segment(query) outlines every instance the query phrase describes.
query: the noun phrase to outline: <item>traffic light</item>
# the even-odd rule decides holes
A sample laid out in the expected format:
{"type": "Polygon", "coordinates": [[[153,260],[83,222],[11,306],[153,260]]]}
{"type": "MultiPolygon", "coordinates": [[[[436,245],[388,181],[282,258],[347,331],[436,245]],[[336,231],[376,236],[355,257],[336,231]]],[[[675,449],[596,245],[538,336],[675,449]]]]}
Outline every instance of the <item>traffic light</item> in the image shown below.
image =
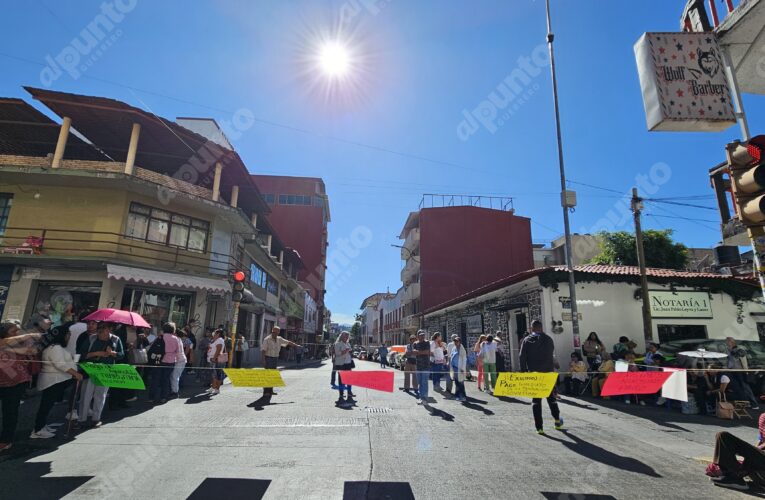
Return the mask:
{"type": "Polygon", "coordinates": [[[765,225],[765,159],[763,153],[765,149],[765,135],[759,135],[743,143],[738,141],[731,143],[726,146],[731,184],[736,206],[736,211],[742,224],[748,227],[765,225]]]}
{"type": "Polygon", "coordinates": [[[245,287],[244,283],[246,276],[244,272],[240,271],[236,271],[233,275],[234,284],[233,285],[232,300],[235,302],[241,302],[244,298],[244,293],[245,287]]]}

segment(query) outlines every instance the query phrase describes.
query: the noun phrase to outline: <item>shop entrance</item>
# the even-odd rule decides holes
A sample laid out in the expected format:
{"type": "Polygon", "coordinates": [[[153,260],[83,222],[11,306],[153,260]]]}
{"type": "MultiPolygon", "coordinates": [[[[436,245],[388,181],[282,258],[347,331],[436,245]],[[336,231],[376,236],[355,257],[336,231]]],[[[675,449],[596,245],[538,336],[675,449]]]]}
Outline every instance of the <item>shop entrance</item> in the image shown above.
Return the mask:
{"type": "Polygon", "coordinates": [[[180,328],[188,322],[191,312],[191,306],[194,294],[180,292],[157,290],[149,290],[125,287],[123,294],[121,308],[140,314],[152,327],[155,333],[164,323],[173,322],[180,328]]]}
{"type": "Polygon", "coordinates": [[[48,316],[51,320],[54,327],[70,321],[76,321],[80,316],[96,310],[98,307],[101,290],[101,283],[75,282],[38,282],[33,308],[29,315],[40,314],[48,316]]]}

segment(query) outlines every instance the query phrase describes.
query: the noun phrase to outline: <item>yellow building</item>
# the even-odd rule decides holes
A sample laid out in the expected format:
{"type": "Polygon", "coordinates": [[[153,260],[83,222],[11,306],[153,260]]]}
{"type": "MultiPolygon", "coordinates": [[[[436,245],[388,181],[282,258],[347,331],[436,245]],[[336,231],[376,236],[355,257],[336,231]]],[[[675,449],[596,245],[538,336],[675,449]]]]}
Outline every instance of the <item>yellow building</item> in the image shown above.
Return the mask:
{"type": "Polygon", "coordinates": [[[87,310],[109,307],[134,310],[142,314],[155,328],[170,320],[182,325],[194,320],[199,328],[228,324],[231,318],[230,276],[237,269],[248,273],[250,299],[240,315],[239,330],[255,343],[270,325],[303,320],[290,300],[304,294],[295,277],[301,262],[298,254],[285,247],[267,223],[268,206],[262,199],[239,155],[224,141],[212,140],[177,124],[115,100],[33,89],[26,90],[63,119],[59,125],[21,99],[0,99],[0,136],[9,139],[0,142],[0,317],[25,321],[37,314],[47,314],[55,324],[71,320],[87,310]],[[87,142],[71,132],[73,127],[87,142]]]}

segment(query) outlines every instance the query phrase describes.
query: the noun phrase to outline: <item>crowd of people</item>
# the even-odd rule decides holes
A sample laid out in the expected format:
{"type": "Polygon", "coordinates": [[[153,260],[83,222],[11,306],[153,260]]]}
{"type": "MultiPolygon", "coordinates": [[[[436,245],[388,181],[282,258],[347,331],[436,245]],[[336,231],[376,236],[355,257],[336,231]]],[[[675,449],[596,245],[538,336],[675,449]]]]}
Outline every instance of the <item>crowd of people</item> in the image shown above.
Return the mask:
{"type": "MultiPolygon", "coordinates": [[[[184,375],[196,375],[196,381],[209,386],[206,392],[209,396],[217,395],[225,378],[223,368],[229,365],[229,355],[234,367],[242,367],[242,355],[250,346],[239,336],[234,343],[223,328],[207,329],[198,340],[190,323],[180,328],[172,322],[165,323],[158,329],[138,328],[105,321],[71,321],[55,326],[46,315],[35,314],[22,330],[21,322],[11,321],[0,324],[0,403],[2,407],[2,429],[0,433],[0,452],[10,449],[18,426],[20,405],[26,397],[39,392],[40,400],[30,439],[48,439],[56,436],[56,429],[49,424],[48,418],[54,406],[59,403],[67,404],[66,418],[74,429],[97,428],[102,425],[102,415],[106,408],[115,410],[128,407],[139,398],[135,390],[103,387],[95,384],[82,368],[82,363],[108,364],[127,363],[134,365],[145,383],[147,404],[162,404],[178,396],[184,384],[184,375]]],[[[275,358],[267,336],[262,349],[267,366],[273,366],[275,358]]],[[[278,337],[283,345],[299,346],[278,337]]],[[[81,317],[85,317],[92,311],[84,311],[81,317]]],[[[275,326],[275,336],[280,330],[275,326]]]]}

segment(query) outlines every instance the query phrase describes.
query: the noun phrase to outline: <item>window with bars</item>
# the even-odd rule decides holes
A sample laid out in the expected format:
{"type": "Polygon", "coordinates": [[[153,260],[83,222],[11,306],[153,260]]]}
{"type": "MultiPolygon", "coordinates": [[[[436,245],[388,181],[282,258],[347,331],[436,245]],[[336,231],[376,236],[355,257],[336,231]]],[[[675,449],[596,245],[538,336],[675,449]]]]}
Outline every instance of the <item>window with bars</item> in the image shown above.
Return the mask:
{"type": "Polygon", "coordinates": [[[4,235],[7,225],[13,197],[13,194],[9,193],[0,193],[0,236],[4,235]]]}
{"type": "Polygon", "coordinates": [[[126,227],[126,237],[152,243],[181,248],[193,252],[204,253],[206,250],[209,231],[209,222],[133,202],[130,206],[126,227]]]}
{"type": "Polygon", "coordinates": [[[307,195],[279,194],[279,205],[297,205],[310,206],[313,204],[312,197],[307,195]]]}

